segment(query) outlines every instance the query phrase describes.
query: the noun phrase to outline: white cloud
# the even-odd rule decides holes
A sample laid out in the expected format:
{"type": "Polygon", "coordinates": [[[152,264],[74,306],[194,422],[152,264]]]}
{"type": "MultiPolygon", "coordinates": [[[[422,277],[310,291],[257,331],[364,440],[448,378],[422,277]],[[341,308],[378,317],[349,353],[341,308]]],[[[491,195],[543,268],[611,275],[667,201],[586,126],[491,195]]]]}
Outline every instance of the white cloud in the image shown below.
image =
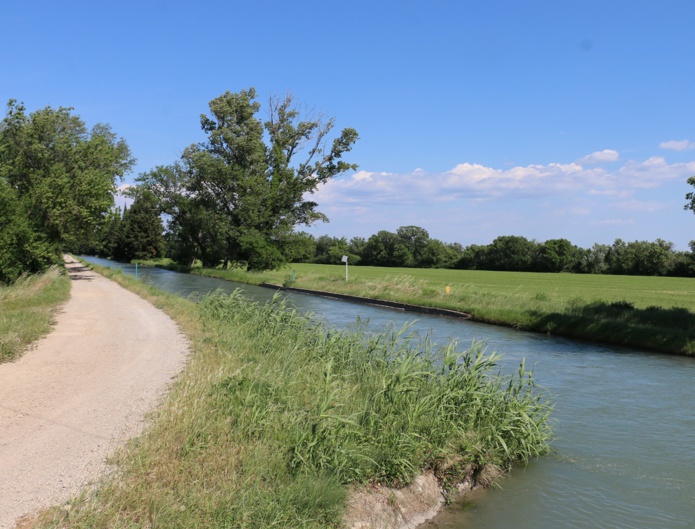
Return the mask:
{"type": "Polygon", "coordinates": [[[625,186],[637,188],[655,187],[667,180],[683,178],[689,176],[695,172],[695,162],[669,164],[663,157],[652,157],[642,162],[638,162],[631,160],[626,163],[615,173],[617,178],[624,182],[625,186]]]}
{"type": "Polygon", "coordinates": [[[695,149],[695,142],[687,140],[672,140],[663,142],[658,146],[662,149],[678,151],[684,151],[688,150],[695,149]]]}
{"type": "Polygon", "coordinates": [[[380,229],[395,230],[399,225],[422,225],[435,237],[450,241],[486,243],[501,234],[517,233],[540,240],[565,237],[580,245],[622,237],[648,238],[652,235],[673,239],[672,231],[680,229],[677,221],[667,220],[684,213],[674,202],[683,198],[686,190],[681,188],[687,177],[695,174],[695,162],[669,163],[661,156],[641,160],[623,160],[617,167],[583,166],[578,163],[553,163],[499,168],[467,162],[458,164],[443,172],[429,172],[420,168],[406,173],[359,171],[331,180],[320,187],[313,198],[331,220],[330,224],[315,228],[325,233],[368,236],[380,229]]]}
{"type": "Polygon", "coordinates": [[[445,172],[429,173],[421,169],[403,174],[361,171],[348,176],[332,180],[318,189],[315,199],[322,206],[350,206],[383,204],[444,203],[459,200],[486,202],[508,198],[521,199],[531,199],[549,196],[566,196],[575,199],[580,196],[599,198],[603,196],[626,200],[640,189],[655,188],[669,181],[685,178],[695,173],[695,162],[669,164],[663,157],[653,157],[643,161],[629,160],[613,172],[601,167],[586,168],[577,163],[518,166],[507,169],[498,169],[478,164],[462,163],[445,172]]]}
{"type": "Polygon", "coordinates": [[[617,161],[621,157],[617,151],[609,149],[605,149],[601,151],[597,151],[578,160],[578,164],[579,163],[583,165],[588,165],[604,163],[617,161]]]}
{"type": "Polygon", "coordinates": [[[565,237],[584,247],[621,237],[626,240],[662,237],[682,245],[691,238],[680,202],[686,193],[685,180],[695,173],[695,161],[670,163],[663,157],[655,156],[647,159],[622,160],[613,165],[583,165],[579,163],[553,163],[495,167],[468,162],[456,164],[446,171],[430,172],[422,168],[402,173],[363,171],[345,174],[322,185],[313,198],[332,221],[312,228],[318,233],[345,236],[369,236],[381,229],[393,231],[399,226],[416,225],[426,228],[432,237],[464,243],[488,243],[501,234],[519,234],[540,240],[565,237]]]}
{"type": "Polygon", "coordinates": [[[352,179],[356,181],[365,180],[371,180],[374,173],[372,173],[365,171],[360,171],[352,175],[352,179]]]}

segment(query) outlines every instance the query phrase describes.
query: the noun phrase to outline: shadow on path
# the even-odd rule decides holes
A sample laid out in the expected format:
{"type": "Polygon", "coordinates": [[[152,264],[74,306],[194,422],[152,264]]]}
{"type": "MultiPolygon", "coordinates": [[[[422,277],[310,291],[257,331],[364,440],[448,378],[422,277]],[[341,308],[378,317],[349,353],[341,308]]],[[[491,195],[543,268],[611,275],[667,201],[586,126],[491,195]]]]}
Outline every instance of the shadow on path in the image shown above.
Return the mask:
{"type": "Polygon", "coordinates": [[[88,272],[92,271],[87,267],[83,266],[77,266],[69,268],[69,272],[68,274],[70,279],[74,281],[83,280],[92,281],[94,277],[83,275],[84,272],[88,272]]]}

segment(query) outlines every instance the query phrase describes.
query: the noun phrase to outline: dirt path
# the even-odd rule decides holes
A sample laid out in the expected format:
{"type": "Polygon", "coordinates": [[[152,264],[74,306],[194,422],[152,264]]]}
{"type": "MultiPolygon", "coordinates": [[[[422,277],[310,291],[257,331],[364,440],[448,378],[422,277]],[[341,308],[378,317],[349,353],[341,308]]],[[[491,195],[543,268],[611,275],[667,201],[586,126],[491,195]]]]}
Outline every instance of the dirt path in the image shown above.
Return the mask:
{"type": "Polygon", "coordinates": [[[0,365],[0,529],[12,527],[19,516],[67,500],[82,487],[100,476],[105,469],[105,457],[126,440],[140,431],[145,413],[155,405],[172,379],[183,367],[187,351],[186,341],[170,318],[134,294],[82,266],[70,258],[65,258],[72,282],[71,298],[58,316],[55,329],[17,362],[0,365]]]}

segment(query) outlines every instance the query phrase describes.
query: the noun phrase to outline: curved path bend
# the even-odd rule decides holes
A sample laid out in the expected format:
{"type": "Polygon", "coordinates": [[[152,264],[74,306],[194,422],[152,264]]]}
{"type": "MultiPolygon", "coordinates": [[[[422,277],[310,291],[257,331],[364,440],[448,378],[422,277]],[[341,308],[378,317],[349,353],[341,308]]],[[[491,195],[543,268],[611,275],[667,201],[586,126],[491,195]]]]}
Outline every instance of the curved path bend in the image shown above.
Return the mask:
{"type": "Polygon", "coordinates": [[[184,365],[188,349],[187,342],[171,318],[136,295],[84,267],[67,256],[66,265],[72,281],[71,297],[57,316],[54,330],[16,362],[0,365],[0,529],[12,528],[19,517],[67,500],[82,488],[100,477],[106,469],[105,459],[122,443],[142,430],[146,413],[153,408],[184,365]]]}

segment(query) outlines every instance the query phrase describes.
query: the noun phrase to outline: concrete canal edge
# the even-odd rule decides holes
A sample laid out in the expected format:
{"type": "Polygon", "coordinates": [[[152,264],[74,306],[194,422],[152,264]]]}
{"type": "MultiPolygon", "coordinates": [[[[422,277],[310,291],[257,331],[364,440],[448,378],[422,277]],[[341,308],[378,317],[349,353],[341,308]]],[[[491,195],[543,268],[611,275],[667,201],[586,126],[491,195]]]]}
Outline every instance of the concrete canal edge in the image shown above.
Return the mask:
{"type": "Polygon", "coordinates": [[[416,529],[432,519],[451,501],[457,501],[475,491],[486,489],[499,481],[507,473],[494,465],[484,465],[480,467],[469,465],[461,481],[449,489],[445,489],[437,476],[430,470],[421,473],[408,486],[401,488],[392,488],[375,485],[369,485],[353,490],[349,496],[346,513],[343,519],[343,526],[350,529],[416,529]]]}
{"type": "Polygon", "coordinates": [[[410,304],[399,302],[342,294],[291,287],[286,287],[270,283],[262,283],[257,286],[283,291],[299,293],[367,305],[377,306],[410,312],[459,318],[462,319],[471,319],[470,314],[463,312],[454,310],[410,304]]]}

